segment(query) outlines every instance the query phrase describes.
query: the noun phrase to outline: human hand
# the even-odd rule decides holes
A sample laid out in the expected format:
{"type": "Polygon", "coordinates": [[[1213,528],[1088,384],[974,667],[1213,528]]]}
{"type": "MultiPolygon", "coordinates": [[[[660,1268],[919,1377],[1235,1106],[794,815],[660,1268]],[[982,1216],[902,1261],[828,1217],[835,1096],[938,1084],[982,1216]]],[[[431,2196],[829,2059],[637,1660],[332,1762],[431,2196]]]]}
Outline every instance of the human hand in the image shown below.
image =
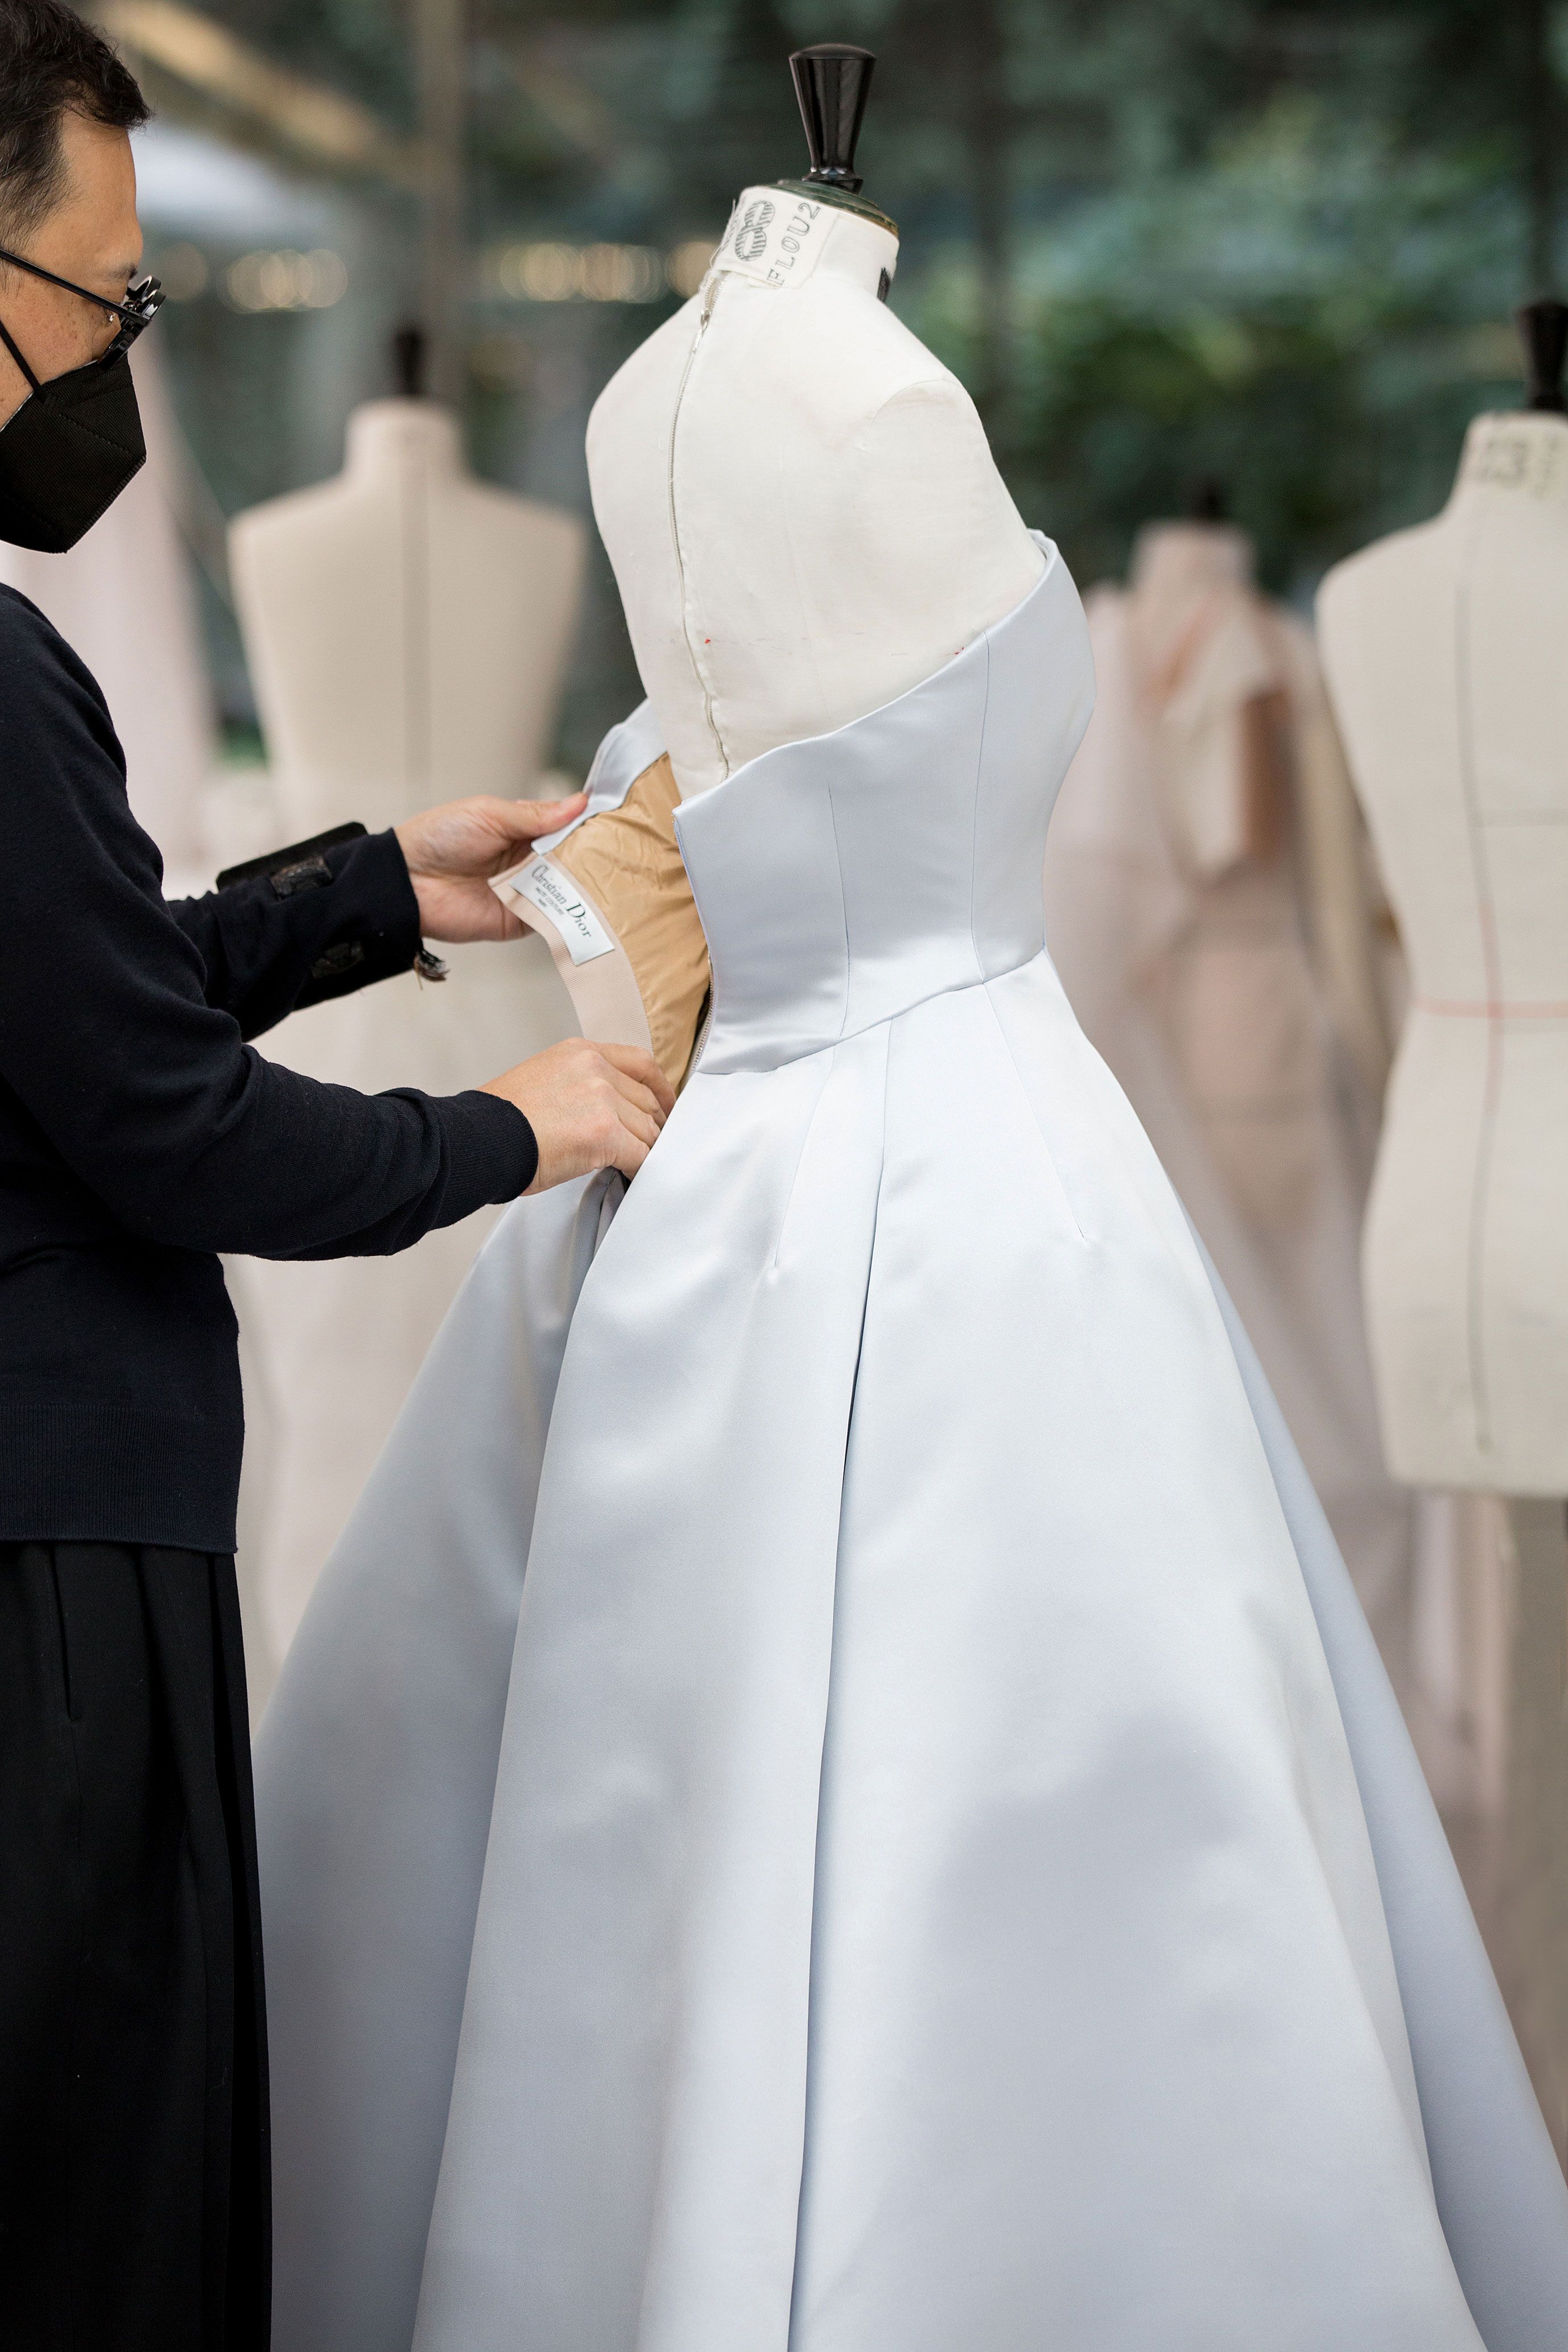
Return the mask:
{"type": "Polygon", "coordinates": [[[536,837],[551,834],[580,814],[586,797],[580,793],[552,802],[510,801],[486,794],[447,803],[414,817],[395,828],[419,904],[421,934],[428,939],[454,943],[519,937],[525,928],[489,887],[489,878],[526,856],[536,837]]]}
{"type": "Polygon", "coordinates": [[[509,1100],[529,1118],[536,1138],[540,1165],[528,1192],[541,1192],[576,1176],[613,1167],[630,1179],[644,1161],[674,1104],[674,1094],[660,1066],[648,1052],[573,1037],[509,1070],[479,1089],[509,1100]]]}

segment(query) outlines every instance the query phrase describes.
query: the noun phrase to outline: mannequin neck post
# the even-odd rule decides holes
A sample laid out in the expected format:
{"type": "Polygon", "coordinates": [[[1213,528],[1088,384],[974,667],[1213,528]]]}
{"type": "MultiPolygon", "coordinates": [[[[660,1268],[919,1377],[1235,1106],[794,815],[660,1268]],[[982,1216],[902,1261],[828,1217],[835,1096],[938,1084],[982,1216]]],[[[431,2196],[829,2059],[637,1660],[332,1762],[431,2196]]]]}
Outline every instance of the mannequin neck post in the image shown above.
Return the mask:
{"type": "Polygon", "coordinates": [[[399,397],[368,402],[355,410],[349,420],[344,472],[351,479],[361,482],[405,471],[413,464],[430,476],[458,481],[467,474],[458,419],[450,410],[431,401],[399,397]]]}
{"type": "Polygon", "coordinates": [[[804,182],[748,186],[739,196],[711,268],[716,275],[735,275],[780,289],[801,287],[815,277],[847,279],[876,298],[885,273],[890,281],[897,269],[899,245],[896,230],[885,216],[804,182]]]}

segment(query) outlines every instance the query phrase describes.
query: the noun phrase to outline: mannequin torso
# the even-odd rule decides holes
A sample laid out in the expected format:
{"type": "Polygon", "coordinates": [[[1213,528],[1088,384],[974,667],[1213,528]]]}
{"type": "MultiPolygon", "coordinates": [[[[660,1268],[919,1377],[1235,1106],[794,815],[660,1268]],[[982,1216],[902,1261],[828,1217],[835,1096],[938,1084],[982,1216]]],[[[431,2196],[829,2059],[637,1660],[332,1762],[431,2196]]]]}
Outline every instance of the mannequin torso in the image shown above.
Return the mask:
{"type": "Polygon", "coordinates": [[[522,795],[544,761],[584,562],[584,532],[575,519],[479,484],[464,471],[455,419],[433,403],[401,398],[367,404],[351,418],[346,468],[334,481],[268,503],[237,519],[231,532],[234,576],[245,639],[286,821],[304,832],[353,815],[374,826],[399,821],[437,799],[479,792],[522,795]]]}
{"type": "Polygon", "coordinates": [[[897,238],[857,213],[777,189],[751,188],[741,195],[713,268],[699,294],[639,348],[603,393],[590,421],[587,452],[595,513],[620,587],[634,649],[683,795],[707,789],[767,749],[835,730],[913,688],[1024,599],[1044,562],[1003,486],[969,395],[877,298],[879,279],[896,267],[897,238]]]}
{"type": "Polygon", "coordinates": [[[1373,904],[1360,820],[1307,626],[1255,586],[1250,541],[1218,521],[1152,523],[1138,534],[1128,586],[1098,585],[1085,600],[1097,677],[1097,709],[1053,816],[1045,861],[1047,929],[1054,961],[1079,1021],[1123,1088],[1239,1309],[1331,1523],[1396,1684],[1409,1686],[1409,1500],[1387,1477],[1379,1445],[1358,1267],[1365,1189],[1387,1063],[1373,957],[1373,904]]]}
{"type": "Polygon", "coordinates": [[[664,745],[668,793],[652,776],[621,806],[591,815],[550,857],[552,888],[587,901],[600,926],[602,950],[585,961],[525,887],[535,858],[495,884],[522,919],[543,932],[587,1034],[645,1046],[665,1038],[667,1075],[679,1086],[689,1064],[707,965],[698,915],[679,875],[673,825],[675,798],[706,791],[767,750],[837,730],[916,687],[1025,598],[1045,564],[1002,484],[969,395],[877,299],[897,259],[897,237],[860,214],[779,188],[743,192],[704,288],[631,356],[600,397],[589,424],[588,461],[596,518],[614,568],[651,711],[631,724],[650,761],[664,745]],[[657,810],[663,934],[647,936],[648,844],[633,837],[657,810]]]}
{"type": "Polygon", "coordinates": [[[1413,1003],[1395,1067],[1365,1241],[1368,1308],[1386,1449],[1394,1473],[1411,1482],[1522,1495],[1568,1494],[1568,1239],[1561,1210],[1568,1168],[1568,688],[1561,652],[1568,619],[1568,419],[1542,415],[1482,416],[1471,427],[1453,499],[1434,522],[1382,542],[1330,574],[1319,603],[1323,652],[1336,707],[1409,958],[1413,1003]]]}
{"type": "MultiPolygon", "coordinates": [[[[465,472],[455,419],[426,400],[370,403],[351,418],[346,468],[337,479],[251,510],[232,526],[232,566],[245,641],[270,757],[279,839],[298,838],[349,818],[384,828],[435,803],[475,793],[528,795],[549,749],[577,605],[586,536],[575,519],[479,484],[465,472]]],[[[490,1220],[487,1215],[439,1231],[395,1260],[345,1259],[328,1266],[237,1261],[229,1275],[250,1357],[250,1413],[269,1394],[272,1443],[248,1451],[242,1506],[254,1528],[263,1650],[282,1655],[310,1590],[490,1220]]],[[[371,1090],[413,1085],[439,1095],[475,1086],[572,1031],[573,1014],[540,941],[448,947],[449,981],[426,989],[410,974],[297,1015],[268,1034],[262,1050],[304,1074],[371,1090]]]]}

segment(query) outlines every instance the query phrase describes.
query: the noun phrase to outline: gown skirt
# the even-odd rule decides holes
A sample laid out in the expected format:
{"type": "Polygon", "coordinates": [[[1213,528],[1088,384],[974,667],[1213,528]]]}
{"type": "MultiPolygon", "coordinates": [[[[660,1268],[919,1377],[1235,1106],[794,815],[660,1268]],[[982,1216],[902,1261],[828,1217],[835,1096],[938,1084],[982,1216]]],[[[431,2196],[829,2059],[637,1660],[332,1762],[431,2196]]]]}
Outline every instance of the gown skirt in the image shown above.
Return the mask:
{"type": "Polygon", "coordinates": [[[1249,1349],[1128,1103],[1076,1025],[1044,947],[1040,877],[1046,821],[1093,699],[1082,610],[1050,547],[1042,580],[1017,610],[910,695],[830,736],[771,751],[679,811],[679,838],[714,961],[714,1018],[695,1074],[635,1183],[604,1176],[516,1206],[482,1251],[314,1599],[262,1729],[258,1787],[275,2086],[278,2352],[1549,2352],[1568,2346],[1568,2199],[1416,1765],[1338,1555],[1249,1349]]]}

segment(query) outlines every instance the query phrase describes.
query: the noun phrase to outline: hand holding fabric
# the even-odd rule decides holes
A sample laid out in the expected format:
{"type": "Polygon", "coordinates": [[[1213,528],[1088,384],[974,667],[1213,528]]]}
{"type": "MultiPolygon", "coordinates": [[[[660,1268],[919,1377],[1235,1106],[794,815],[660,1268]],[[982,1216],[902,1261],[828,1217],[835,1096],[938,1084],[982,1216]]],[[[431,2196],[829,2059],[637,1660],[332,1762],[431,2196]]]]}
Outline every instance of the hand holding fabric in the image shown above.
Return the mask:
{"type": "Polygon", "coordinates": [[[580,793],[550,802],[511,801],[482,794],[428,810],[395,828],[419,905],[421,932],[426,938],[450,943],[519,938],[524,928],[489,887],[489,879],[526,855],[537,838],[552,833],[579,814],[585,802],[580,793]]]}
{"type": "Polygon", "coordinates": [[[570,1038],[516,1066],[479,1089],[510,1101],[531,1122],[538,1150],[538,1168],[527,1191],[539,1193],[579,1175],[614,1167],[630,1180],[647,1157],[674,1105],[673,1089],[652,1055],[631,1046],[570,1038]]]}

